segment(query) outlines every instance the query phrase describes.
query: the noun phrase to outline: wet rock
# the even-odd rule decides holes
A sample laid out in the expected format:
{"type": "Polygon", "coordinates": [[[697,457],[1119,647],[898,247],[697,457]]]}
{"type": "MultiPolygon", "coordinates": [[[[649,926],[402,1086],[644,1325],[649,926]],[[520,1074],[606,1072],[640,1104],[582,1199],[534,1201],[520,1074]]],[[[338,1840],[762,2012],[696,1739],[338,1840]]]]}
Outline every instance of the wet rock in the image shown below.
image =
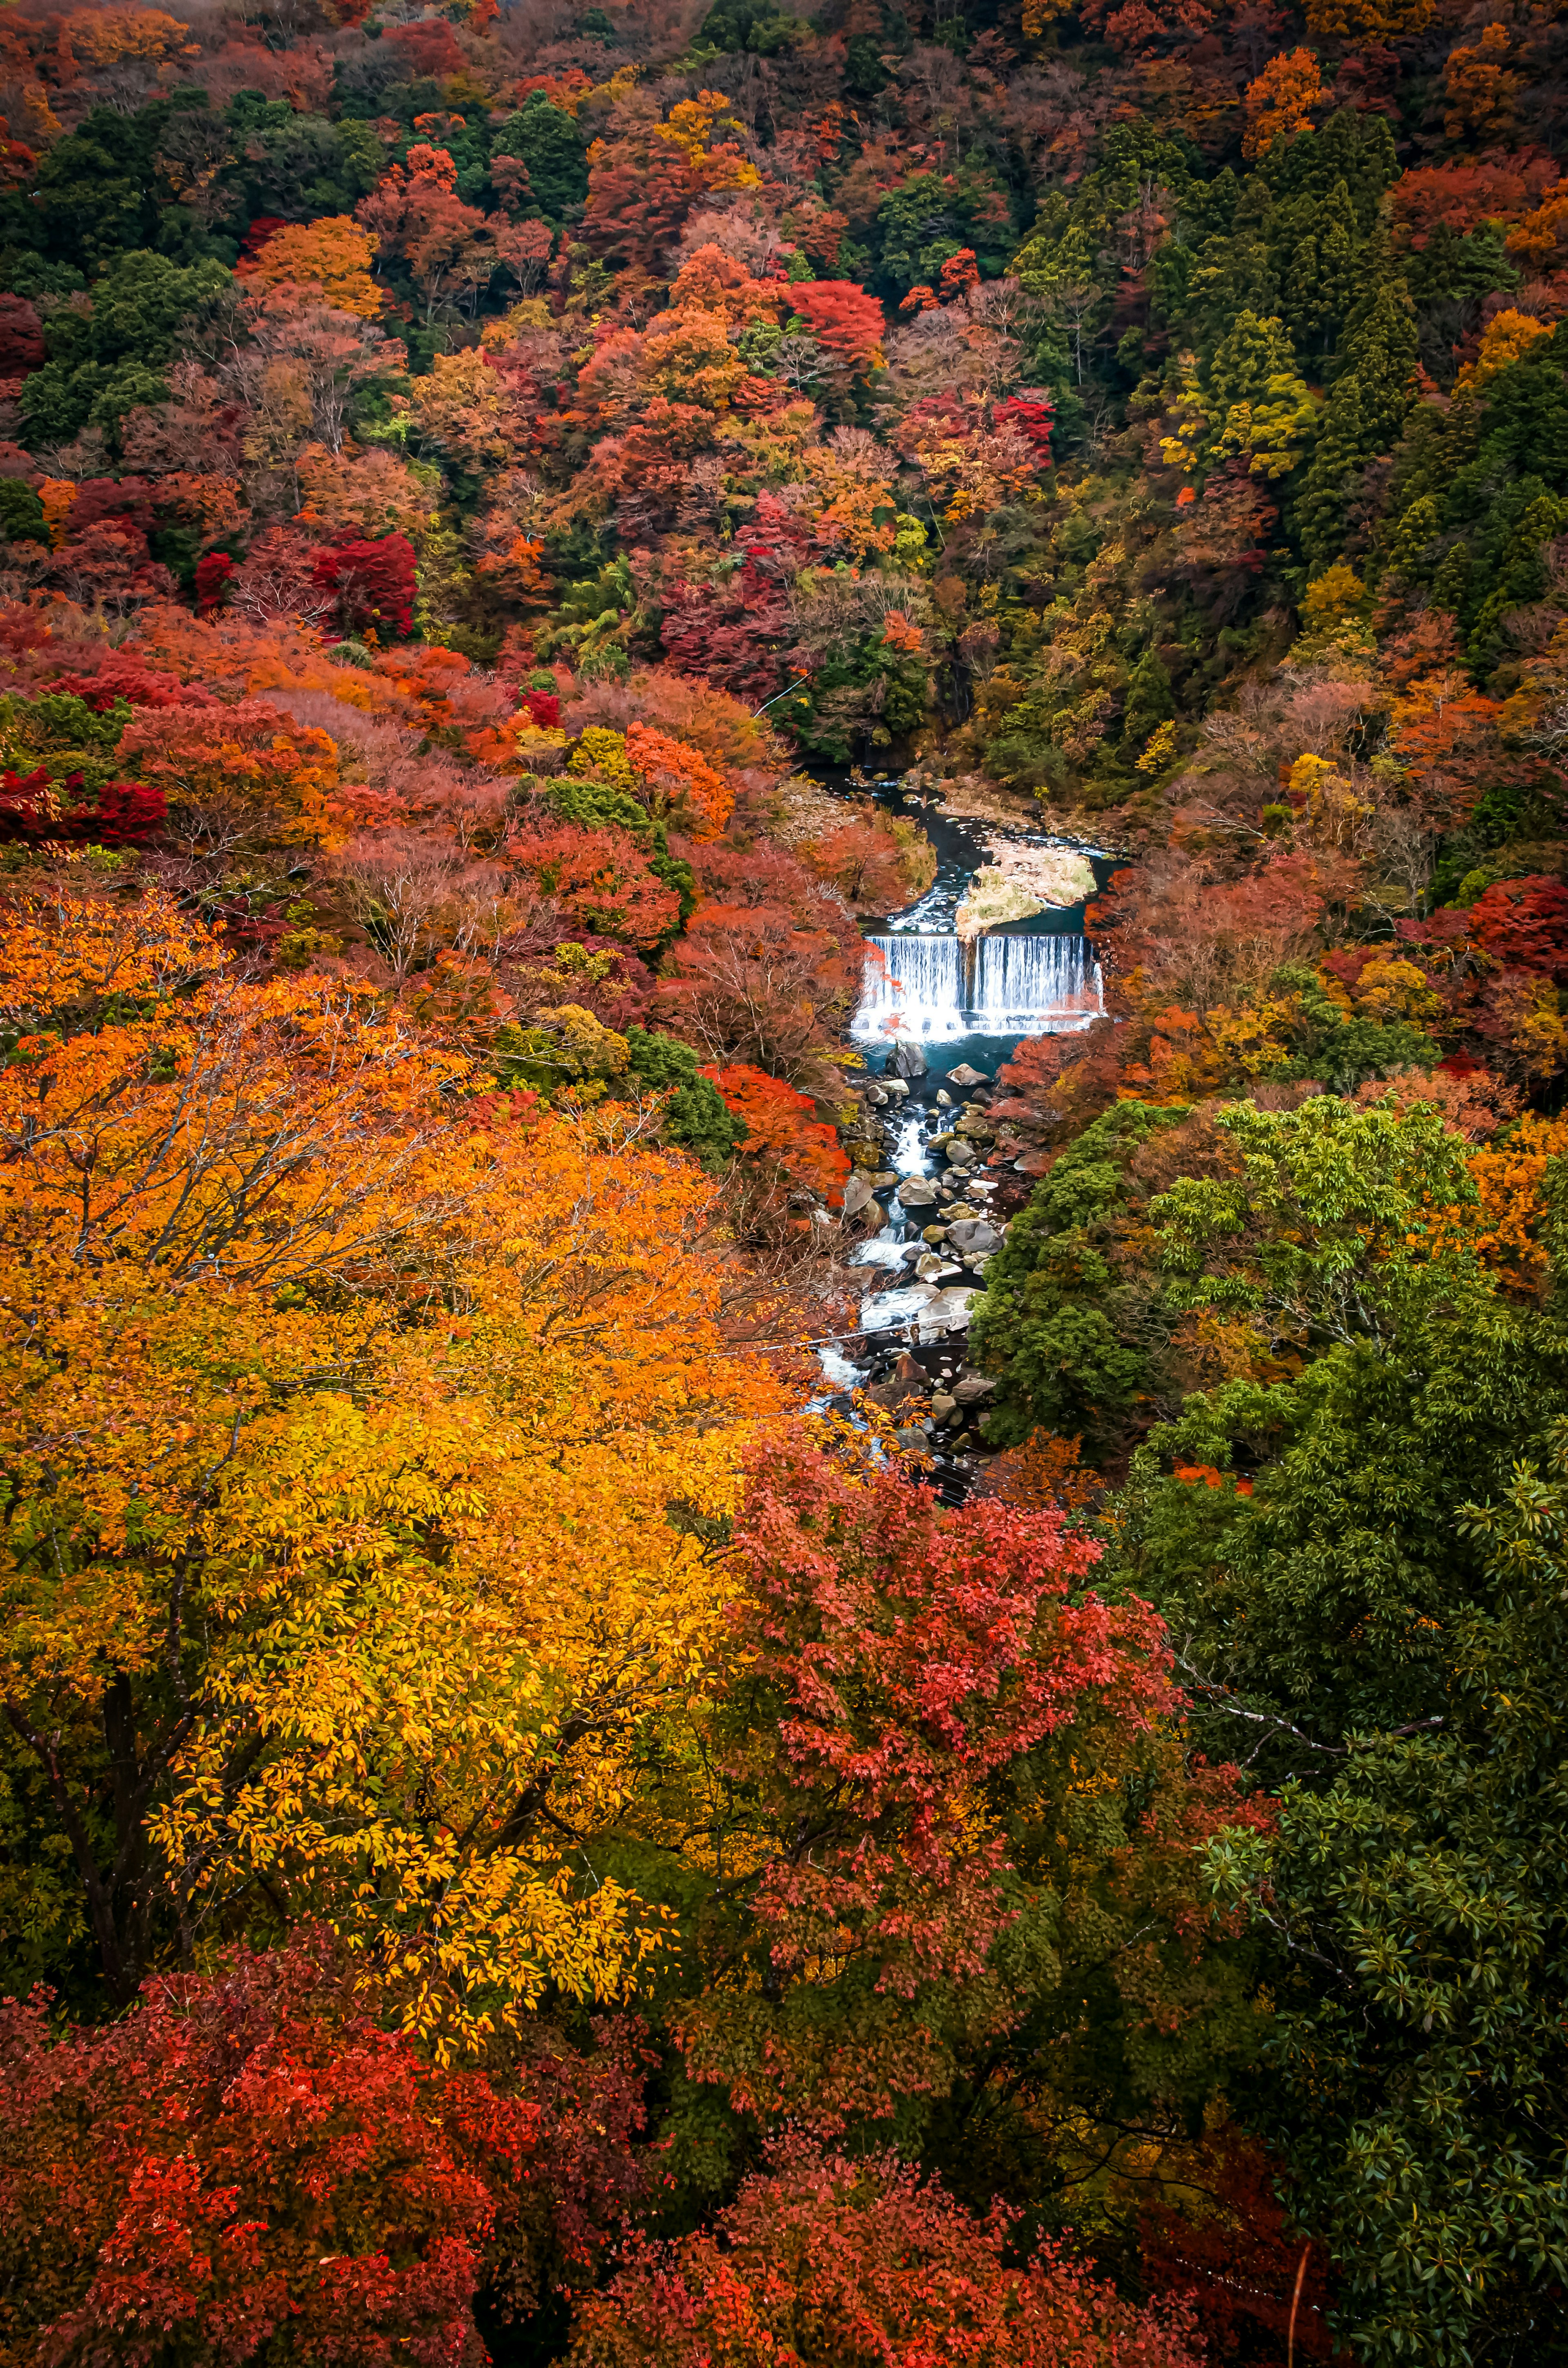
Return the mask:
{"type": "Polygon", "coordinates": [[[961,1064],[949,1072],[949,1084],[966,1088],[989,1083],[987,1076],[968,1064],[961,1064]]]}
{"type": "Polygon", "coordinates": [[[922,1178],[908,1178],[901,1180],[899,1190],[900,1200],[905,1208],[915,1209],[932,1207],[938,1201],[940,1195],[936,1185],[928,1179],[922,1178]]]}
{"type": "Polygon", "coordinates": [[[974,1219],[977,1213],[974,1208],[967,1202],[960,1201],[940,1208],[938,1212],[942,1219],[949,1224],[974,1219]]]}
{"type": "Polygon", "coordinates": [[[964,1329],[969,1326],[973,1301],[981,1295],[974,1287],[954,1286],[939,1292],[919,1311],[918,1323],[922,1335],[964,1329]]]}
{"type": "Polygon", "coordinates": [[[985,1218],[976,1218],[957,1223],[949,1230],[949,1237],[952,1247],[967,1256],[971,1253],[991,1253],[1000,1247],[1003,1237],[1002,1232],[985,1218]]]}
{"type": "Polygon", "coordinates": [[[866,1088],[865,1099],[872,1108],[880,1110],[887,1107],[889,1097],[882,1087],[872,1084],[866,1088]]]}
{"type": "Polygon", "coordinates": [[[925,1077],[927,1073],[927,1064],[923,1047],[915,1039],[901,1037],[895,1040],[889,1063],[889,1069],[892,1076],[906,1080],[925,1077]]]}
{"type": "Polygon", "coordinates": [[[944,1089],[938,1089],[935,1098],[937,1107],[946,1110],[953,1107],[953,1098],[944,1089]]]}
{"type": "Polygon", "coordinates": [[[978,1156],[973,1145],[966,1142],[960,1136],[949,1138],[945,1147],[945,1156],[949,1165],[960,1168],[966,1168],[974,1164],[978,1156]]]}
{"type": "Polygon", "coordinates": [[[861,1213],[872,1202],[874,1196],[874,1186],[863,1174],[850,1177],[845,1188],[842,1214],[847,1219],[861,1213]]]}
{"type": "Polygon", "coordinates": [[[921,1453],[926,1452],[929,1444],[926,1433],[923,1428],[918,1426],[911,1426],[898,1429],[896,1435],[899,1446],[907,1452],[921,1453]]]}
{"type": "Polygon", "coordinates": [[[899,1076],[890,1075],[882,1078],[882,1088],[889,1100],[894,1103],[902,1102],[907,1096],[910,1089],[907,1080],[899,1076]]]}
{"type": "Polygon", "coordinates": [[[890,1413],[895,1413],[913,1401],[925,1398],[930,1383],[923,1367],[905,1350],[900,1354],[890,1376],[866,1390],[865,1395],[869,1401],[890,1413]]]}
{"type": "Polygon", "coordinates": [[[924,1229],[922,1238],[926,1243],[935,1246],[942,1243],[947,1239],[948,1228],[939,1224],[933,1224],[924,1229]]]}
{"type": "Polygon", "coordinates": [[[956,1402],[965,1408],[977,1405],[994,1393],[997,1383],[994,1378],[974,1374],[967,1374],[954,1385],[952,1394],[956,1402]]]}
{"type": "Polygon", "coordinates": [[[976,1111],[966,1109],[957,1123],[955,1133],[974,1144],[990,1144],[995,1140],[995,1130],[989,1121],[976,1111]]]}
{"type": "Polygon", "coordinates": [[[944,1425],[949,1420],[956,1410],[956,1400],[949,1395],[942,1391],[933,1396],[931,1402],[931,1412],[933,1419],[939,1425],[944,1425]]]}

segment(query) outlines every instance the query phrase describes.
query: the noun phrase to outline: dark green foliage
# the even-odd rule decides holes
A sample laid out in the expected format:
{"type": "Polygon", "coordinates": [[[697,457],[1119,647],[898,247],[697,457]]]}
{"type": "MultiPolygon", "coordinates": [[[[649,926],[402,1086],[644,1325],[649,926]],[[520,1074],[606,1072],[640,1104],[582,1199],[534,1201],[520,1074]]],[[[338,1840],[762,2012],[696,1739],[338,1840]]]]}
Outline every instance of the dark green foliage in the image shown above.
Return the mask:
{"type": "Polygon", "coordinates": [[[1561,1644],[1568,1580],[1568,1424],[1559,1420],[1509,1478],[1500,1459],[1483,1509],[1459,1508],[1456,1544],[1476,1572],[1476,1600],[1456,1606],[1433,1638],[1434,1683],[1413,1733],[1380,1702],[1325,1791],[1290,1786],[1275,1848],[1223,1847],[1211,1855],[1220,1885],[1251,1898],[1293,1964],[1268,2049],[1267,2110],[1289,2124],[1299,2208],[1327,2235],[1344,2266],[1342,2324],[1359,2358],[1468,2368],[1474,2362],[1549,2363],[1567,2357],[1568,2194],[1563,2189],[1562,2100],[1568,2083],[1568,1666],[1561,1644]]]}
{"type": "Polygon", "coordinates": [[[630,1071],[638,1087],[646,1093],[671,1096],[662,1119],[665,1134],[710,1172],[718,1173],[746,1136],[746,1124],[731,1113],[712,1082],[699,1075],[699,1054],[683,1042],[660,1031],[648,1032],[634,1025],[626,1029],[630,1071]]]}
{"type": "Polygon", "coordinates": [[[41,502],[33,488],[21,479],[6,478],[0,481],[0,530],[9,541],[29,541],[44,544],[48,539],[41,502]]]}
{"type": "Polygon", "coordinates": [[[544,217],[557,224],[579,209],[587,195],[588,176],[585,143],[574,120],[538,91],[497,130],[492,154],[520,158],[527,166],[533,198],[544,217]]]}
{"type": "Polygon", "coordinates": [[[231,275],[215,258],[185,267],[145,250],[119,255],[89,286],[85,306],[63,306],[51,313],[44,326],[49,360],[26,379],[20,401],[30,440],[45,447],[66,441],[90,423],[114,433],[129,409],[163,401],[167,390],[161,373],[173,351],[180,324],[225,290],[231,275]]]}
{"type": "Polygon", "coordinates": [[[777,8],[773,0],[720,0],[704,19],[699,36],[699,42],[722,51],[772,57],[787,51],[802,38],[802,18],[777,8]]]}
{"type": "Polygon", "coordinates": [[[1082,1435],[1089,1461],[1115,1449],[1137,1404],[1149,1391],[1152,1366],[1167,1335],[1141,1278],[1118,1270],[1112,1258],[1116,1228],[1147,1195],[1127,1173],[1135,1155],[1153,1132],[1177,1124],[1188,1112],[1123,1101],[1096,1120],[1058,1158],[986,1270],[984,1296],[977,1304],[970,1338],[976,1360],[1000,1378],[987,1424],[987,1439],[1002,1446],[1018,1444],[1037,1427],[1063,1435],[1082,1435]]]}

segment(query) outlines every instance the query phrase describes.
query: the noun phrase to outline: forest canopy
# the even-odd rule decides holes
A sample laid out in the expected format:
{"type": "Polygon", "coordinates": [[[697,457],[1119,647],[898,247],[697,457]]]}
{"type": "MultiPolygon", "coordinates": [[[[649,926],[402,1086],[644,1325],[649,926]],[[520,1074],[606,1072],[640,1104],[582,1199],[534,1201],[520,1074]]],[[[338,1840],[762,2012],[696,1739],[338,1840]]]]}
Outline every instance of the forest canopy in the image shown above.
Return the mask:
{"type": "Polygon", "coordinates": [[[0,10],[0,2365],[567,2362],[574,2368],[1545,2367],[1568,2358],[1564,1691],[1568,995],[1568,32],[1532,0],[17,0],[0,10]],[[988,1191],[895,1245],[964,1299],[961,1378],[909,1355],[830,1406],[814,1350],[854,1328],[895,1108],[853,1032],[873,928],[933,890],[932,813],[1071,854],[1099,984],[1070,1027],[1009,1041],[995,1075],[925,1093],[947,1171],[988,1191]]]}

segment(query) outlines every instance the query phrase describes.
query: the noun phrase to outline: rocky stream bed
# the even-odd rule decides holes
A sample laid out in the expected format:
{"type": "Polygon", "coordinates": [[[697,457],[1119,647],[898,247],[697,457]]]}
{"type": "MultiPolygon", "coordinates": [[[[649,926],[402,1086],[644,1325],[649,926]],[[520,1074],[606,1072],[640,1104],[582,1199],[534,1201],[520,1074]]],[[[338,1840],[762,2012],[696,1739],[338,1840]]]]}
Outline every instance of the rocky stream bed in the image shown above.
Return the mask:
{"type": "Polygon", "coordinates": [[[820,1353],[832,1405],[846,1409],[856,1390],[893,1415],[903,1445],[932,1456],[934,1483],[949,1500],[968,1493],[985,1449],[986,1404],[996,1383],[966,1362],[966,1336],[988,1267],[1031,1189],[1040,1161],[991,1115],[998,1070],[1028,1036],[1083,1029],[1101,1008],[1099,973],[1084,933],[1084,894],[1109,867],[1102,853],[1049,838],[1021,823],[983,826],[949,813],[940,796],[888,781],[874,785],[876,798],[920,823],[937,852],[937,880],[911,908],[869,924],[866,987],[850,1035],[862,1064],[845,1079],[858,1110],[844,1138],[854,1165],[844,1213],[868,1229],[849,1263],[867,1271],[858,1323],[820,1353]],[[1000,875],[1028,881],[1033,909],[994,928],[966,927],[976,892],[1000,875]]]}

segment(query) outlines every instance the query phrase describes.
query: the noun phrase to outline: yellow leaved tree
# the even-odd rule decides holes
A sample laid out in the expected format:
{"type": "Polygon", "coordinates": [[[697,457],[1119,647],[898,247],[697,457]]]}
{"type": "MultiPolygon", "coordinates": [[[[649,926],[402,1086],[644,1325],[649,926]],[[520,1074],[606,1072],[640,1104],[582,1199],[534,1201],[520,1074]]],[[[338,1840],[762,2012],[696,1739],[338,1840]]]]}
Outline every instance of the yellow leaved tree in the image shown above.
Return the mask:
{"type": "Polygon", "coordinates": [[[358,985],[313,976],[254,985],[159,892],[128,902],[62,885],[14,903],[1,929],[0,1401],[6,1520],[0,1559],[0,1807],[30,1804],[50,1838],[0,1866],[0,1917],[17,1934],[75,1935],[120,2001],[160,1963],[199,1960],[223,1939],[324,1918],[402,1998],[404,2019],[444,2052],[508,2022],[553,1986],[586,1998],[624,1993],[658,1938],[658,1919],[605,1858],[640,1755],[712,1676],[724,1628],[722,1592],[699,1539],[731,1506],[739,1452],[779,1399],[761,1362],[727,1353],[717,1318],[722,1278],[701,1247],[711,1186],[692,1164],[629,1137],[625,1117],[540,1115],[529,1099],[474,1094],[465,1062],[358,985]]]}

